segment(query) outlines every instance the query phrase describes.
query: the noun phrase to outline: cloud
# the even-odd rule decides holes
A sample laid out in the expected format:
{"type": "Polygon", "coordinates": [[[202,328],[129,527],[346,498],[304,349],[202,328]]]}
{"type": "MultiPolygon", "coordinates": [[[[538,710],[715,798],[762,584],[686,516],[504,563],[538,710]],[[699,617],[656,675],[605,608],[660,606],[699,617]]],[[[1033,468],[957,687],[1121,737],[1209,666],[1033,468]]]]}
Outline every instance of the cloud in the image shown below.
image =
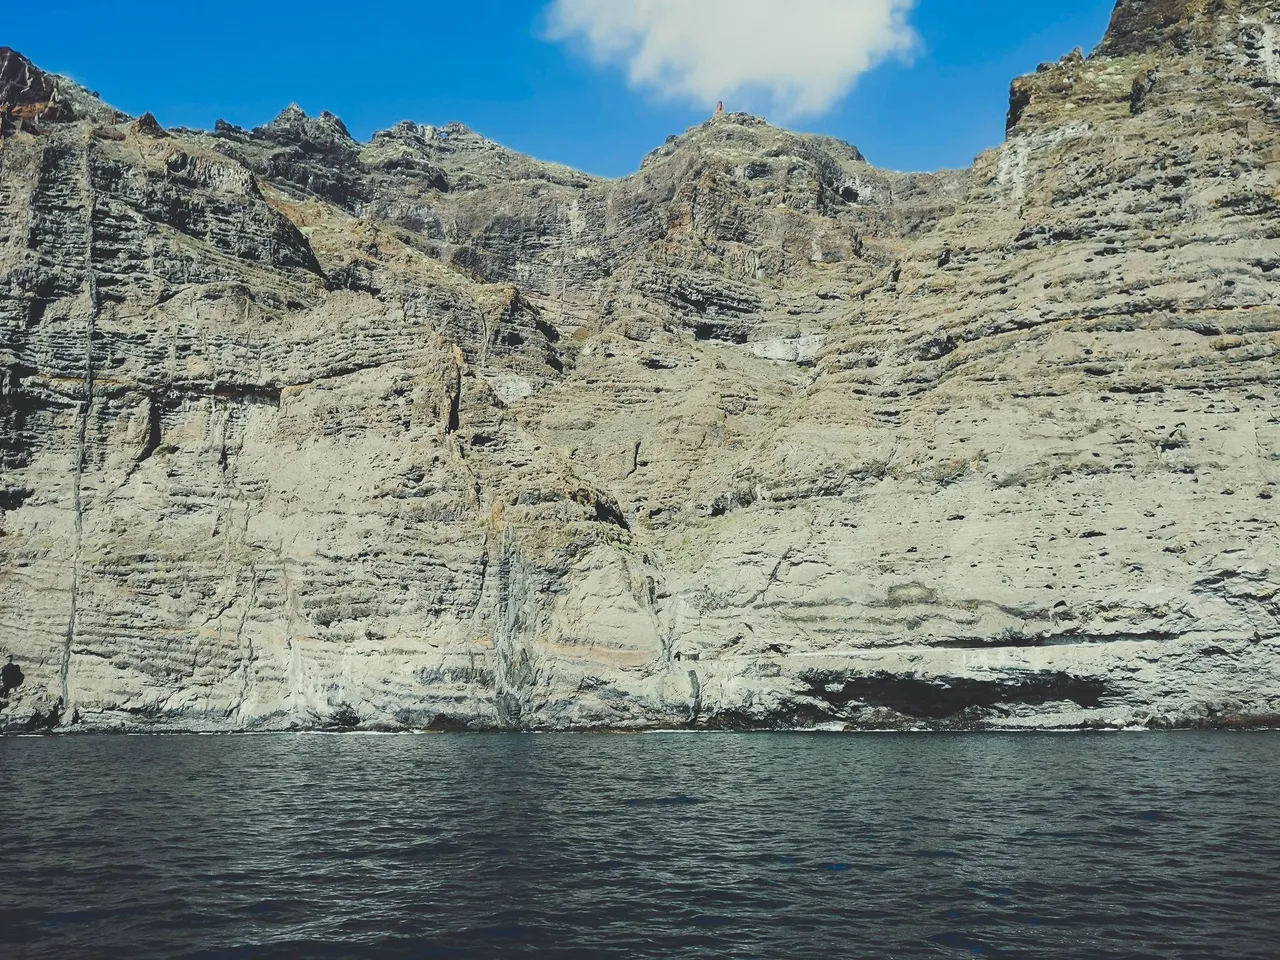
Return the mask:
{"type": "Polygon", "coordinates": [[[710,107],[723,98],[730,108],[766,108],[787,117],[821,114],[829,110],[850,91],[860,76],[887,58],[909,54],[917,39],[907,20],[916,0],[554,0],[548,9],[550,39],[582,43],[588,55],[601,64],[624,65],[632,87],[650,89],[665,97],[710,107]]]}

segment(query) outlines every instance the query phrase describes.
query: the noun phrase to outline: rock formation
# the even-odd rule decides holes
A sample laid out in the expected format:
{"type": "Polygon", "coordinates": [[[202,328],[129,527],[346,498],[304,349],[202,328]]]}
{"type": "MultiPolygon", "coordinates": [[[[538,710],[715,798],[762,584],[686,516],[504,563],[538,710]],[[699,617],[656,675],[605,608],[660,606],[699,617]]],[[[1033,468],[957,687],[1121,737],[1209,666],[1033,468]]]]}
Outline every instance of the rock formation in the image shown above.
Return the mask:
{"type": "Polygon", "coordinates": [[[911,176],[875,169],[851,146],[726,113],[668,141],[625,180],[601,180],[509,151],[462,126],[398,125],[360,144],[336,117],[292,108],[258,129],[165,130],[150,116],[135,121],[5,49],[0,58],[0,656],[15,655],[26,681],[0,702],[5,729],[639,728],[1189,726],[1271,723],[1280,712],[1280,389],[1280,15],[1259,0],[1121,0],[1105,42],[1013,83],[1007,140],[963,171],[911,176]]]}

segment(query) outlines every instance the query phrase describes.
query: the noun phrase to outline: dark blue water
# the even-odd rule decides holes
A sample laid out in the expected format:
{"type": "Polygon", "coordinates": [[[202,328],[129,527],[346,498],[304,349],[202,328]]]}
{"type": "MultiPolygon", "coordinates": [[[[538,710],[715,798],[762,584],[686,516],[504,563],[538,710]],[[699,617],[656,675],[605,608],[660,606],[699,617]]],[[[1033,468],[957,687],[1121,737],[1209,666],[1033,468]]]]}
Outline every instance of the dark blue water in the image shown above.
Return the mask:
{"type": "Polygon", "coordinates": [[[1,740],[0,958],[278,957],[821,958],[829,957],[1280,958],[1280,734],[1146,734],[989,736],[329,736],[64,738],[1,740]]]}

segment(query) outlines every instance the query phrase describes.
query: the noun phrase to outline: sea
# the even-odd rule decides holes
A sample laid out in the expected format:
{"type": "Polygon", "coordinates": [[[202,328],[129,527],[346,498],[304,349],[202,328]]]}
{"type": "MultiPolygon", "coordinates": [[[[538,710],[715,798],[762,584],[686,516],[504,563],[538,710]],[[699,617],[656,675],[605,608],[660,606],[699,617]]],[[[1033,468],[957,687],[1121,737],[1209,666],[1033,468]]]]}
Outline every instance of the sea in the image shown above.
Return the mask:
{"type": "Polygon", "coordinates": [[[1254,733],[925,734],[457,735],[76,736],[0,739],[0,958],[567,958],[1089,958],[1280,958],[1280,733],[1254,733]]]}

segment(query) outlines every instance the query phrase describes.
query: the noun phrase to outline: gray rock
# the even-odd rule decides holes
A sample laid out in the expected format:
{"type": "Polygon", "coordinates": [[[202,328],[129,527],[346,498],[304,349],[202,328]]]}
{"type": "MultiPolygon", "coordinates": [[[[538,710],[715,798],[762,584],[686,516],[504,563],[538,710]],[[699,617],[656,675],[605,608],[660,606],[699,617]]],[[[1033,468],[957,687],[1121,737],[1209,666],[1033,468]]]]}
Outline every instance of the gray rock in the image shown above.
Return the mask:
{"type": "Polygon", "coordinates": [[[1000,728],[1261,725],[1280,717],[1279,422],[1277,415],[1280,24],[1264,6],[1124,2],[1099,53],[1069,57],[1013,84],[1008,140],[963,171],[915,176],[876,170],[851,146],[728,113],[669,140],[633,176],[610,182],[518,155],[461,126],[399,125],[359,144],[336,117],[291,109],[258,130],[175,131],[126,117],[6,51],[0,63],[0,397],[0,653],[15,655],[26,679],[0,703],[2,729],[576,728],[1000,728]]]}

